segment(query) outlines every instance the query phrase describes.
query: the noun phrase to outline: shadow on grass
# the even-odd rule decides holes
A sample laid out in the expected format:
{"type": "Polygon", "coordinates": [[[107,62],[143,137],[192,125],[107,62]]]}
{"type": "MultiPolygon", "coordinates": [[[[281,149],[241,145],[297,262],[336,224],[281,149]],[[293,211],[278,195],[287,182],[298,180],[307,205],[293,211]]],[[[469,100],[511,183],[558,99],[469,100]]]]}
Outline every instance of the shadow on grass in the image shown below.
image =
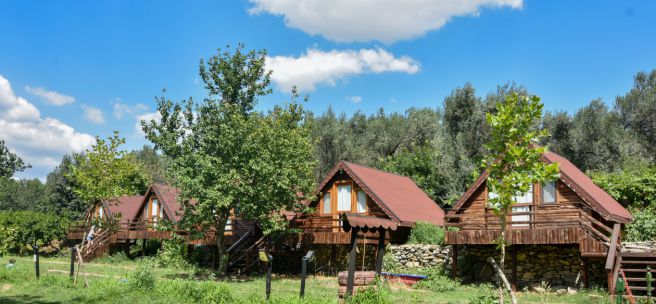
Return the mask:
{"type": "Polygon", "coordinates": [[[0,296],[0,303],[7,304],[58,304],[63,302],[54,301],[46,300],[38,296],[22,295],[13,296],[9,297],[5,296],[0,296]]]}

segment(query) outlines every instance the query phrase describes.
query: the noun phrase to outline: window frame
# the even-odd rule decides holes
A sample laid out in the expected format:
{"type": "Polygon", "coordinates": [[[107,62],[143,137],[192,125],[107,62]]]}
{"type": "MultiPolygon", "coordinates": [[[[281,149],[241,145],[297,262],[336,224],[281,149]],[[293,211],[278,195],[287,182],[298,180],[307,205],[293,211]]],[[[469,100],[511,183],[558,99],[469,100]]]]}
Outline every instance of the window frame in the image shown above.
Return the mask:
{"type": "Polygon", "coordinates": [[[550,202],[546,203],[544,199],[544,189],[545,189],[544,185],[540,185],[540,194],[539,192],[540,198],[540,205],[548,205],[546,206],[558,205],[558,182],[557,180],[555,181],[549,181],[545,183],[553,183],[553,202],[550,202]]]}

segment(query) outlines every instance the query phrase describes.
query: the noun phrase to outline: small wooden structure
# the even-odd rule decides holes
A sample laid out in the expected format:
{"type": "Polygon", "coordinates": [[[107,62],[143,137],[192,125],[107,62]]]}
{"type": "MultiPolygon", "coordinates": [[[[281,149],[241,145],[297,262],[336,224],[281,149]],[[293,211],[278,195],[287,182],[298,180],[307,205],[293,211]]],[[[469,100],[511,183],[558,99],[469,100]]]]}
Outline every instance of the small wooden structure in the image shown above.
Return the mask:
{"type": "MultiPolygon", "coordinates": [[[[516,245],[577,245],[583,262],[583,277],[588,285],[588,264],[594,260],[604,262],[609,274],[608,282],[609,290],[613,289],[614,283],[619,265],[616,257],[620,251],[620,236],[621,227],[632,220],[631,214],[609,195],[597,186],[582,172],[566,159],[552,152],[547,152],[542,157],[542,161],[549,163],[559,163],[560,176],[558,180],[541,185],[537,184],[526,194],[516,197],[516,202],[507,218],[506,237],[511,247],[510,253],[512,272],[511,282],[514,286],[517,280],[517,250],[511,250],[516,245]]],[[[485,172],[467,191],[447,214],[445,224],[450,227],[456,227],[458,231],[447,231],[445,243],[453,245],[452,275],[456,276],[458,249],[468,245],[492,245],[500,233],[500,221],[488,204],[488,199],[496,194],[488,191],[486,184],[487,175],[485,172]]]]}
{"type": "MultiPolygon", "coordinates": [[[[316,192],[318,199],[308,202],[308,206],[315,210],[311,213],[297,214],[291,221],[292,227],[299,228],[303,231],[302,238],[312,244],[321,245],[344,245],[351,244],[351,234],[346,232],[342,228],[344,223],[340,215],[355,216],[362,216],[387,220],[397,223],[398,228],[389,233],[388,241],[392,243],[402,243],[406,241],[411,228],[417,221],[423,221],[442,226],[443,222],[444,211],[419,188],[410,178],[343,161],[332,169],[317,188],[316,192]]],[[[376,233],[364,233],[361,239],[373,244],[377,241],[376,233]]]]}
{"type": "MultiPolygon", "coordinates": [[[[340,296],[353,294],[356,275],[355,268],[356,262],[357,240],[360,233],[378,233],[378,241],[376,255],[375,274],[380,275],[382,269],[383,259],[385,252],[385,241],[387,233],[395,231],[398,227],[397,223],[391,220],[368,216],[358,215],[351,215],[343,214],[341,218],[344,224],[343,227],[344,232],[351,234],[351,241],[349,249],[348,269],[345,292],[343,293],[340,285],[340,296]]],[[[361,271],[358,274],[361,279],[357,286],[366,286],[371,282],[369,272],[361,271]]]]}

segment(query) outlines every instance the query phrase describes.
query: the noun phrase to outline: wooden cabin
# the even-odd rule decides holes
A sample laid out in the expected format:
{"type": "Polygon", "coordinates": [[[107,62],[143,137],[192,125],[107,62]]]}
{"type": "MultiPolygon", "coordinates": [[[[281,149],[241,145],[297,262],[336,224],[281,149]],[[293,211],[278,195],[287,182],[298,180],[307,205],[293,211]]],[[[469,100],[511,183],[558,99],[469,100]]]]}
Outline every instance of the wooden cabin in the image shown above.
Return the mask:
{"type": "MultiPolygon", "coordinates": [[[[546,152],[542,157],[543,162],[559,164],[560,176],[558,180],[542,184],[534,184],[531,191],[518,196],[507,219],[508,260],[505,264],[513,286],[526,286],[544,281],[557,285],[577,286],[581,284],[590,285],[592,281],[599,285],[612,281],[607,275],[617,264],[615,259],[619,250],[621,226],[633,220],[631,214],[621,205],[568,160],[553,152],[546,152]]],[[[500,221],[488,204],[489,199],[496,195],[487,189],[485,172],[463,195],[445,217],[445,226],[456,227],[458,231],[447,231],[446,243],[453,246],[452,273],[475,279],[489,279],[492,273],[487,270],[488,278],[480,275],[486,266],[485,260],[488,256],[499,257],[494,244],[500,233],[500,221]],[[458,271],[460,267],[474,269],[479,275],[458,271]]]]}
{"type": "MultiPolygon", "coordinates": [[[[187,238],[188,245],[198,245],[215,246],[216,242],[214,230],[201,231],[202,238],[192,238],[190,231],[178,230],[178,224],[182,217],[183,210],[179,200],[180,190],[171,186],[160,184],[154,184],[148,188],[144,195],[130,196],[125,196],[112,200],[103,200],[89,209],[83,221],[70,225],[67,235],[67,239],[75,241],[81,241],[85,239],[92,226],[101,222],[109,225],[99,225],[95,227],[96,231],[101,233],[94,242],[94,248],[87,248],[83,254],[84,258],[92,259],[109,251],[109,247],[127,247],[139,240],[148,240],[153,239],[160,240],[171,239],[174,234],[187,238]],[[172,226],[173,230],[163,229],[172,226]]],[[[251,221],[242,221],[232,216],[226,225],[225,233],[227,245],[231,245],[241,239],[240,246],[231,249],[234,252],[258,240],[261,235],[255,223],[251,221]]]]}
{"type": "MultiPolygon", "coordinates": [[[[298,215],[294,221],[297,227],[303,229],[303,237],[312,244],[346,245],[350,243],[350,233],[343,232],[342,215],[357,215],[361,217],[371,217],[391,220],[400,226],[394,233],[390,233],[388,241],[392,243],[402,243],[406,241],[411,228],[417,221],[423,221],[442,226],[444,211],[420,189],[410,178],[343,161],[330,171],[317,188],[317,199],[307,205],[315,210],[311,213],[298,215]]],[[[367,240],[366,234],[363,243],[367,240]]]]}

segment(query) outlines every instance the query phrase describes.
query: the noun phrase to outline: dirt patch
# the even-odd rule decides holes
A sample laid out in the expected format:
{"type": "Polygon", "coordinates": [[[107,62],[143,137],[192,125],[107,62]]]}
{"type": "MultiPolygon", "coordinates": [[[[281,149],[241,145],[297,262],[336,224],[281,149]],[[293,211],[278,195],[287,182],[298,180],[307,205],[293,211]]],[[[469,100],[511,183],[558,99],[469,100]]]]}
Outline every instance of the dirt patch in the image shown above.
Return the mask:
{"type": "Polygon", "coordinates": [[[9,284],[4,284],[2,287],[2,291],[9,291],[7,290],[11,289],[12,286],[9,284]]]}

